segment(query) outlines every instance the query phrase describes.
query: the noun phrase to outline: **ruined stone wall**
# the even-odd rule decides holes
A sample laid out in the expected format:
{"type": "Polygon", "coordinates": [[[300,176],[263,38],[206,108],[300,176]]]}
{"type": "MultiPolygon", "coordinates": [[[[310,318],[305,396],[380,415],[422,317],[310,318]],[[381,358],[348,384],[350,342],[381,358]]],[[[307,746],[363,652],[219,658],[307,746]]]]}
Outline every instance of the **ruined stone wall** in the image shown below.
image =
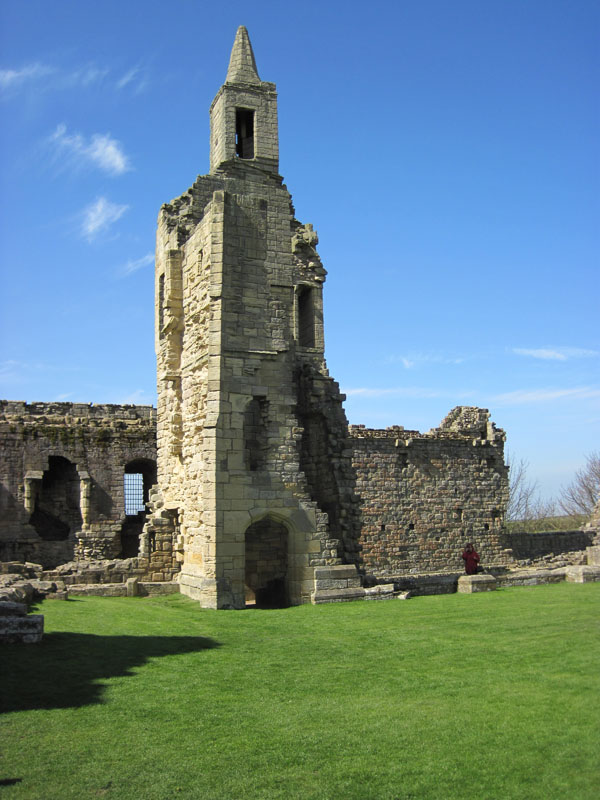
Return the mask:
{"type": "Polygon", "coordinates": [[[512,550],[515,558],[520,560],[527,559],[536,559],[551,554],[558,555],[566,553],[584,550],[592,544],[594,537],[593,531],[577,530],[575,531],[559,531],[530,533],[526,532],[503,533],[503,541],[506,547],[512,550]]]}
{"type": "Polygon", "coordinates": [[[155,410],[151,407],[60,403],[32,403],[0,401],[0,447],[2,454],[0,465],[0,560],[29,560],[51,567],[75,558],[113,558],[122,555],[122,529],[126,520],[125,511],[123,477],[127,463],[141,460],[150,473],[156,460],[155,410]]]}
{"type": "Polygon", "coordinates": [[[420,572],[463,569],[461,554],[465,543],[472,540],[484,563],[507,563],[512,560],[501,539],[503,518],[508,496],[508,478],[503,456],[504,434],[489,422],[489,415],[485,409],[459,407],[449,414],[440,427],[425,434],[400,428],[377,430],[351,425],[350,434],[361,512],[361,567],[369,574],[379,577],[420,572]]]}

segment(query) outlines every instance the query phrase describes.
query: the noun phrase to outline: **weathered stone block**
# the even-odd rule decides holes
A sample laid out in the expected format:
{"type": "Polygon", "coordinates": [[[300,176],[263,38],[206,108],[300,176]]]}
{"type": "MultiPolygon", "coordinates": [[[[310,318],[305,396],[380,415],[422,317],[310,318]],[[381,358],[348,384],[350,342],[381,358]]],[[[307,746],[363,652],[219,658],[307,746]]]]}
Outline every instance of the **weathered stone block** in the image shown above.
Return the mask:
{"type": "Polygon", "coordinates": [[[590,566],[600,566],[600,546],[595,545],[587,548],[586,550],[587,560],[587,564],[590,566]]]}
{"type": "Polygon", "coordinates": [[[492,575],[482,574],[476,575],[464,575],[459,578],[457,590],[460,593],[473,593],[490,591],[495,590],[497,585],[495,579],[492,575]]]}
{"type": "Polygon", "coordinates": [[[0,616],[0,643],[8,644],[23,643],[38,643],[42,640],[43,632],[44,619],[43,615],[32,615],[24,616],[21,615],[17,616],[0,616]]]}
{"type": "Polygon", "coordinates": [[[313,604],[317,604],[349,601],[353,600],[364,599],[366,591],[362,588],[347,588],[345,589],[334,589],[314,591],[311,596],[311,600],[313,604]]]}
{"type": "Polygon", "coordinates": [[[7,601],[2,601],[0,604],[0,616],[4,617],[25,616],[27,613],[27,605],[23,603],[7,601]]]}
{"type": "Polygon", "coordinates": [[[590,565],[583,565],[581,566],[570,566],[566,568],[566,581],[568,582],[583,583],[600,581],[600,566],[590,565]]]}

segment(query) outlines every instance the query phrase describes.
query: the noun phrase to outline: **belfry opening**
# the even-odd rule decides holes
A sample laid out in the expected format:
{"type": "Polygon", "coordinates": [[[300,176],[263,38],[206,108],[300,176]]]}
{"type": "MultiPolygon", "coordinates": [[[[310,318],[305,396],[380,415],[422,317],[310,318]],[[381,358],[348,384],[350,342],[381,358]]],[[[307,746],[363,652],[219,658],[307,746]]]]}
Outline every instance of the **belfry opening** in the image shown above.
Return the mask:
{"type": "Polygon", "coordinates": [[[236,108],[236,154],[239,158],[246,159],[253,159],[255,154],[254,147],[254,110],[242,108],[236,108]]]}

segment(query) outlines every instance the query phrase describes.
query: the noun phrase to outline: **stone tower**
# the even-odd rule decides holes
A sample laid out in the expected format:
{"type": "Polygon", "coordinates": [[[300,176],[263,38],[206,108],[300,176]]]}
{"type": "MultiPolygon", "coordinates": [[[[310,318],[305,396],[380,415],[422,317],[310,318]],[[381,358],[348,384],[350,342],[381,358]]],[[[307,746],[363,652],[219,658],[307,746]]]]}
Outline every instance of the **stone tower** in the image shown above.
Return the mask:
{"type": "Polygon", "coordinates": [[[274,84],[260,80],[247,30],[238,28],[225,81],[211,105],[210,174],[200,177],[185,194],[160,209],[156,257],[156,347],[158,367],[158,490],[153,497],[154,517],[172,520],[181,567],[180,590],[211,608],[239,608],[253,598],[261,605],[309,602],[314,585],[314,567],[354,561],[356,502],[352,490],[351,453],[347,445],[347,424],[338,385],[329,377],[324,360],[322,289],[326,274],[316,250],[317,236],[311,225],[296,221],[290,195],[278,173],[277,95],[274,84]]]}

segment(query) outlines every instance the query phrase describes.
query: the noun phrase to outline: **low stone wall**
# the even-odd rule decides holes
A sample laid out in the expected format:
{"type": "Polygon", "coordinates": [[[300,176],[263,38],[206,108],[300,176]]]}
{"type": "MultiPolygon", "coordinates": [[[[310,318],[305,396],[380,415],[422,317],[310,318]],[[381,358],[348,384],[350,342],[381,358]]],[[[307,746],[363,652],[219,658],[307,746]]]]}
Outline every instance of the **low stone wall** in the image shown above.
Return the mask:
{"type": "Polygon", "coordinates": [[[504,533],[502,539],[506,548],[510,548],[517,560],[528,559],[536,559],[551,554],[557,555],[571,552],[584,550],[591,545],[594,537],[593,533],[582,530],[574,530],[576,531],[528,533],[524,532],[504,533]]]}

